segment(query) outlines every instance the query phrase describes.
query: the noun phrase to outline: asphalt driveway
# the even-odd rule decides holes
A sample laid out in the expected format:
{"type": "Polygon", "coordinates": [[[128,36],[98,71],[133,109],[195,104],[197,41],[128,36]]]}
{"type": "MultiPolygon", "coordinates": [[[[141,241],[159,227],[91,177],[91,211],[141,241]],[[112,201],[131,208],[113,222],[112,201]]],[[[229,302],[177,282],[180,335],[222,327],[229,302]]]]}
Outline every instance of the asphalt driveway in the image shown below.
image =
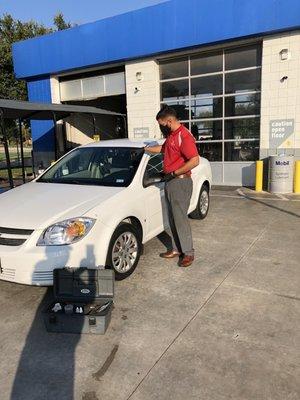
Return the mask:
{"type": "Polygon", "coordinates": [[[163,235],[147,244],[138,268],[132,278],[116,284],[115,308],[110,326],[105,336],[50,334],[45,331],[41,311],[50,295],[49,290],[0,282],[0,400],[129,400],[183,400],[228,400],[299,400],[300,393],[300,198],[295,196],[256,195],[249,191],[232,191],[214,190],[210,213],[206,221],[191,221],[194,236],[197,260],[191,268],[184,270],[178,268],[175,261],[161,260],[158,256],[169,237],[163,235]]]}

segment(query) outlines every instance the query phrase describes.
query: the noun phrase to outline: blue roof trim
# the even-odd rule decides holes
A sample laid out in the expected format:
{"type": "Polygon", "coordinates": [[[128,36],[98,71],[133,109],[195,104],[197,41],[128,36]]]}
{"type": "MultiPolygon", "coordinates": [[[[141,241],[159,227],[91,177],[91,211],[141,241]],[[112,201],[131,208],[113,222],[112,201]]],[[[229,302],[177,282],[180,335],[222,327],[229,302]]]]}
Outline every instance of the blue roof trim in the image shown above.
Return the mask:
{"type": "Polygon", "coordinates": [[[18,78],[26,78],[55,73],[125,60],[134,59],[150,55],[218,42],[300,28],[300,0],[171,0],[164,3],[80,26],[48,35],[13,44],[13,54],[15,73],[18,78]]]}

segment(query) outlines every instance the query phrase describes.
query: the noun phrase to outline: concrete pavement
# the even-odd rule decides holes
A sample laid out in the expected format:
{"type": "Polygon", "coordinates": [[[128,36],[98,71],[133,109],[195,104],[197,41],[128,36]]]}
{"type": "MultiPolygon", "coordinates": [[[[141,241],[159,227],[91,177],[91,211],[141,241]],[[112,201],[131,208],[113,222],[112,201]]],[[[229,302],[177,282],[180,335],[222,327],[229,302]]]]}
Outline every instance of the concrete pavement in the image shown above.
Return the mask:
{"type": "Polygon", "coordinates": [[[127,280],[116,284],[115,308],[111,324],[105,336],[47,334],[40,314],[48,295],[47,289],[21,286],[0,281],[0,384],[1,400],[58,400],[150,400],[154,399],[253,400],[298,400],[300,396],[300,208],[299,196],[291,199],[267,198],[247,192],[214,190],[210,213],[205,221],[191,221],[194,236],[197,259],[192,268],[184,270],[178,268],[175,261],[161,260],[158,256],[168,239],[165,234],[145,245],[145,252],[134,275],[127,280]]]}

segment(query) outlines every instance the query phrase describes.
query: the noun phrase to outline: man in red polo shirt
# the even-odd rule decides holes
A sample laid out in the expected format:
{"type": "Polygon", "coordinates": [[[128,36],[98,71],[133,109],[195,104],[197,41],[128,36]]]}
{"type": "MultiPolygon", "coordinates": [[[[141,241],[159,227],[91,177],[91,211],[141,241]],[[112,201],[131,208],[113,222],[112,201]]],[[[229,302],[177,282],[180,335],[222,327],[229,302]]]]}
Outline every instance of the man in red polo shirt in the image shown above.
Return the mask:
{"type": "Polygon", "coordinates": [[[161,132],[166,139],[163,145],[154,146],[145,148],[145,151],[152,153],[164,153],[164,170],[165,194],[168,211],[169,221],[172,234],[172,241],[173,249],[160,255],[164,258],[172,258],[180,256],[179,267],[189,267],[194,262],[194,253],[191,229],[187,214],[192,194],[193,184],[191,177],[192,171],[199,163],[199,156],[194,137],[178,120],[176,111],[172,108],[168,106],[163,106],[156,118],[160,126],[161,132]]]}

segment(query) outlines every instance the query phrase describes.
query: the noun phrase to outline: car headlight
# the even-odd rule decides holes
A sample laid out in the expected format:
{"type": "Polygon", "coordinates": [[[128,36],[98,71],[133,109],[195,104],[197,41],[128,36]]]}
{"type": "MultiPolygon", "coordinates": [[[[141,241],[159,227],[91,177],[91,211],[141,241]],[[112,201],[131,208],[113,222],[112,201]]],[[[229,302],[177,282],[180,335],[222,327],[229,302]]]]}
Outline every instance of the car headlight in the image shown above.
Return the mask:
{"type": "Polygon", "coordinates": [[[95,222],[95,219],[82,217],[80,218],[69,219],[52,225],[45,229],[37,242],[37,246],[47,246],[64,245],[68,245],[78,241],[85,237],[91,229],[95,222]]]}

